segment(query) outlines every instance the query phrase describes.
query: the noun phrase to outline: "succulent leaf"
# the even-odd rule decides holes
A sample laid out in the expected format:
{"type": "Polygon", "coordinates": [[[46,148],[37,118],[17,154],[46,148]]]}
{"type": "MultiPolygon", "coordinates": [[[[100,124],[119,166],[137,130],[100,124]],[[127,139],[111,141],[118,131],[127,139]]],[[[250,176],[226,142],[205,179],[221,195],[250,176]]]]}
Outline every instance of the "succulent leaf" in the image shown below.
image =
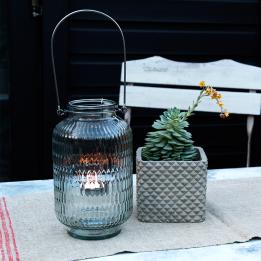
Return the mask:
{"type": "Polygon", "coordinates": [[[152,126],[154,130],[147,133],[146,142],[142,152],[142,156],[144,160],[151,160],[155,161],[168,160],[195,160],[197,157],[197,152],[193,145],[192,137],[190,133],[184,129],[189,126],[185,112],[180,112],[180,110],[176,108],[172,108],[164,111],[160,118],[161,119],[156,120],[152,126]]]}

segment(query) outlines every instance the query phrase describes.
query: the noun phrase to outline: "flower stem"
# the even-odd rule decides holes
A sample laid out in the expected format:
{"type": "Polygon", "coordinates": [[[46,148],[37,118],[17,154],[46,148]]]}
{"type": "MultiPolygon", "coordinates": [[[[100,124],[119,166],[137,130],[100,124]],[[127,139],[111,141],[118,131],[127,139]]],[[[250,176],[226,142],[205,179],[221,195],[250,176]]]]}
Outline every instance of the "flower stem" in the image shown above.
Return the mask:
{"type": "Polygon", "coordinates": [[[186,119],[190,116],[191,116],[194,111],[199,104],[201,100],[201,98],[205,96],[204,91],[204,90],[203,88],[200,92],[199,96],[197,97],[196,101],[193,101],[192,106],[188,108],[188,110],[185,115],[184,119],[186,119]]]}

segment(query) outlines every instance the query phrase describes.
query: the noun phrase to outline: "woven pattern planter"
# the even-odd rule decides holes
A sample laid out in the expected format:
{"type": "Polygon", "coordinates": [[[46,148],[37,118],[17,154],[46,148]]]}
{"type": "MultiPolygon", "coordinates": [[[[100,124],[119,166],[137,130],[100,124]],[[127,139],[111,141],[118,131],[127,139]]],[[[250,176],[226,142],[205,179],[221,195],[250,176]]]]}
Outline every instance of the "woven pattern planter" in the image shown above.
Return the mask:
{"type": "Polygon", "coordinates": [[[142,147],[137,150],[136,164],[137,172],[137,219],[144,222],[201,222],[205,220],[206,204],[207,169],[208,162],[205,154],[202,148],[196,147],[200,156],[200,160],[196,161],[143,161],[141,157],[142,147]]]}

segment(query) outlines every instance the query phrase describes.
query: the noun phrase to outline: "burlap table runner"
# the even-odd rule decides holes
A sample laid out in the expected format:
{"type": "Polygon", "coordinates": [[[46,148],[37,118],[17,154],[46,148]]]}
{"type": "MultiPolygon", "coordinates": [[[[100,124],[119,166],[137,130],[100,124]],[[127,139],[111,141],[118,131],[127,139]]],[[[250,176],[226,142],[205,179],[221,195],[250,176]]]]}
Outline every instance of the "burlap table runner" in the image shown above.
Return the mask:
{"type": "Polygon", "coordinates": [[[121,233],[116,237],[100,241],[85,241],[72,238],[67,234],[64,228],[57,220],[54,213],[52,192],[36,193],[21,197],[0,198],[0,261],[9,256],[14,258],[8,260],[43,261],[76,260],[91,257],[105,256],[125,251],[135,252],[186,248],[206,246],[246,241],[254,237],[261,237],[261,178],[250,178],[248,179],[230,180],[209,182],[207,198],[207,217],[205,223],[185,224],[162,224],[140,223],[135,217],[135,210],[129,221],[123,225],[121,233]]]}

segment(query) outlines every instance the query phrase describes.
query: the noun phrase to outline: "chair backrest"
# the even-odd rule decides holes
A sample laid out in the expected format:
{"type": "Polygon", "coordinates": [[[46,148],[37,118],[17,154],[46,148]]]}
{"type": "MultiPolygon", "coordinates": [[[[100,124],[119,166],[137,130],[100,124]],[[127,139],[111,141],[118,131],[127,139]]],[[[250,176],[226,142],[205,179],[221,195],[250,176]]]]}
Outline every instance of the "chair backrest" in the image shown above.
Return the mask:
{"type": "MultiPolygon", "coordinates": [[[[261,91],[261,68],[236,62],[232,60],[222,60],[214,62],[202,63],[196,63],[176,62],[157,56],[145,59],[130,61],[127,62],[127,76],[126,105],[132,107],[160,108],[163,109],[175,106],[181,109],[187,109],[191,102],[196,98],[199,91],[198,85],[200,81],[204,80],[208,84],[216,88],[223,88],[223,100],[231,113],[251,115],[260,115],[261,109],[261,94],[254,92],[261,91]]],[[[213,112],[219,111],[217,107],[212,105],[210,100],[206,99],[197,108],[198,111],[213,112]]],[[[122,104],[123,98],[123,86],[121,86],[120,97],[120,104],[122,104]]]]}
{"type": "MultiPolygon", "coordinates": [[[[261,115],[261,68],[244,64],[229,59],[205,63],[192,63],[172,61],[158,56],[154,56],[146,59],[127,61],[126,94],[126,105],[130,107],[134,107],[157,108],[164,109],[172,107],[177,107],[185,111],[188,107],[197,96],[200,91],[198,85],[200,81],[204,80],[207,84],[217,88],[222,88],[223,101],[231,113],[249,115],[247,121],[248,143],[248,148],[247,165],[249,165],[250,159],[250,149],[251,137],[254,123],[254,119],[253,115],[261,115]]],[[[213,105],[211,99],[204,99],[197,108],[197,111],[210,112],[218,112],[218,107],[213,105]]],[[[123,84],[120,89],[120,96],[119,104],[123,105],[123,84]]],[[[122,68],[121,81],[123,81],[123,66],[122,68]]]]}

